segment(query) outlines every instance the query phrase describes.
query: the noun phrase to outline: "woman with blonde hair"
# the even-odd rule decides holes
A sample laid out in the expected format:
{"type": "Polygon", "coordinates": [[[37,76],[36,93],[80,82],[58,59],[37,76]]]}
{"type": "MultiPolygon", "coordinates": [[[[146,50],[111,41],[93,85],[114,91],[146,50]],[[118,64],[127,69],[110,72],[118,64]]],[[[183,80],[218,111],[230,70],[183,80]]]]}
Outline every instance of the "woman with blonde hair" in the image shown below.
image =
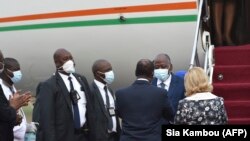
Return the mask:
{"type": "Polygon", "coordinates": [[[211,93],[213,89],[212,85],[208,82],[208,77],[202,68],[198,67],[194,67],[187,72],[184,78],[184,82],[186,93],[185,92],[186,97],[182,100],[179,101],[177,112],[174,120],[175,124],[201,125],[215,125],[226,124],[228,120],[224,104],[224,99],[215,95],[211,93]]]}

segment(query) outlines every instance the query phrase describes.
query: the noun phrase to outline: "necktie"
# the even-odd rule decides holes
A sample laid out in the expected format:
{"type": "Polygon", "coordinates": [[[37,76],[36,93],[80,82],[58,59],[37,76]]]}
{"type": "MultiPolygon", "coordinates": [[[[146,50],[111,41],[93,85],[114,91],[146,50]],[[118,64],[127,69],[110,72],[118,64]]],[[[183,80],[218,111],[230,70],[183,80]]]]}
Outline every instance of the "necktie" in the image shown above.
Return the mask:
{"type": "Polygon", "coordinates": [[[161,88],[165,89],[165,83],[161,82],[160,85],[161,88]]]}
{"type": "MultiPolygon", "coordinates": [[[[107,86],[104,86],[106,101],[106,106],[108,113],[109,113],[110,104],[108,93],[107,88],[107,86]]],[[[108,119],[108,130],[111,131],[112,131],[113,126],[113,122],[111,117],[110,114],[109,114],[108,119]]]]}
{"type": "MultiPolygon", "coordinates": [[[[74,122],[75,128],[80,128],[80,119],[79,110],[77,102],[76,103],[71,99],[73,104],[74,118],[74,122]]],[[[69,77],[68,76],[68,80],[70,81],[70,95],[76,94],[75,92],[74,94],[74,89],[73,84],[71,79],[73,78],[69,77]]]]}
{"type": "Polygon", "coordinates": [[[10,87],[9,88],[13,95],[15,92],[12,86],[10,87]]]}

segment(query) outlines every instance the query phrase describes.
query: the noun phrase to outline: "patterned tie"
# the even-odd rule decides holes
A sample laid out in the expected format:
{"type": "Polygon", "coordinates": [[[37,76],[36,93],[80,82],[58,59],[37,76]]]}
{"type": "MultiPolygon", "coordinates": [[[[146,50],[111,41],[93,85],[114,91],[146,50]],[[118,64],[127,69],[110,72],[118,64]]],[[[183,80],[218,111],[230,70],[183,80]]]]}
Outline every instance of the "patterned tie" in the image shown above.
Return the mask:
{"type": "Polygon", "coordinates": [[[165,89],[165,83],[161,82],[160,85],[161,88],[165,89]]]}
{"type": "MultiPolygon", "coordinates": [[[[80,128],[80,118],[78,104],[73,102],[72,101],[73,105],[74,117],[74,122],[75,128],[80,128]]],[[[74,94],[72,93],[74,90],[73,84],[71,79],[73,78],[69,77],[68,76],[68,80],[70,81],[70,94],[74,94]]]]}
{"type": "MultiPolygon", "coordinates": [[[[107,86],[104,86],[105,93],[106,99],[106,107],[108,111],[108,114],[109,112],[110,104],[108,93],[107,86]]],[[[112,131],[113,126],[113,122],[111,117],[110,114],[109,114],[108,119],[108,130],[111,131],[112,131]]]]}

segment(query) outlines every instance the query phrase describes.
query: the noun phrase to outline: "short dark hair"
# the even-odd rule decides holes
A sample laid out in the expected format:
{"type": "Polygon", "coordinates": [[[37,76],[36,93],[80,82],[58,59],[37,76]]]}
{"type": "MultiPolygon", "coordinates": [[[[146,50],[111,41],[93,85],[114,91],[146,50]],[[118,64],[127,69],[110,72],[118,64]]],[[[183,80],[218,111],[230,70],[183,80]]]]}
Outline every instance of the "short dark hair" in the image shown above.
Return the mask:
{"type": "Polygon", "coordinates": [[[152,62],[153,61],[151,61],[147,59],[140,59],[142,60],[138,61],[136,68],[135,74],[137,77],[140,76],[145,76],[149,77],[152,76],[154,68],[154,66],[152,62]]]}
{"type": "Polygon", "coordinates": [[[93,64],[92,67],[92,71],[95,76],[95,73],[100,70],[100,64],[101,64],[105,62],[107,62],[107,60],[102,59],[98,59],[100,60],[96,60],[93,64]]]}
{"type": "Polygon", "coordinates": [[[17,67],[15,66],[20,67],[20,65],[18,61],[16,59],[12,58],[4,58],[5,69],[9,69],[13,67],[17,67]]]}

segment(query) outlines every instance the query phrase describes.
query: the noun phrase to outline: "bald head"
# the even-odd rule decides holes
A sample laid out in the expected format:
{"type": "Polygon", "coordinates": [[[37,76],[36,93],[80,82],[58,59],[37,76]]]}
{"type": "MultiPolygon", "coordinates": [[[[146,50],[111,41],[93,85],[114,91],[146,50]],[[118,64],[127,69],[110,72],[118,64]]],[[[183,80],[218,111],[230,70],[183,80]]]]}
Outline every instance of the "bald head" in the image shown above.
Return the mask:
{"type": "Polygon", "coordinates": [[[112,70],[111,64],[106,60],[102,59],[98,59],[100,60],[96,60],[93,65],[92,67],[92,71],[94,75],[97,71],[99,71],[104,73],[111,70],[112,70]]]}
{"type": "Polygon", "coordinates": [[[61,49],[57,49],[54,54],[54,60],[57,60],[62,57],[66,54],[70,54],[70,52],[63,48],[59,48],[61,49]]]}
{"type": "Polygon", "coordinates": [[[170,69],[168,70],[172,71],[172,67],[171,60],[169,56],[170,55],[165,54],[161,53],[163,54],[159,54],[155,57],[154,62],[154,68],[157,69],[170,69]]]}
{"type": "Polygon", "coordinates": [[[108,72],[112,70],[112,66],[111,65],[107,60],[103,59],[98,59],[100,60],[97,60],[93,63],[92,70],[94,76],[96,80],[97,80],[105,84],[106,83],[103,79],[105,78],[105,74],[103,73],[108,72]]]}
{"type": "Polygon", "coordinates": [[[153,73],[154,67],[152,62],[148,59],[142,59],[138,61],[136,68],[135,75],[138,77],[148,78],[152,78],[153,77],[153,73]]]}
{"type": "Polygon", "coordinates": [[[73,58],[70,52],[65,49],[61,48],[59,49],[57,49],[54,54],[54,56],[53,56],[56,67],[57,68],[61,67],[63,64],[69,60],[73,60],[73,58]]]}
{"type": "Polygon", "coordinates": [[[157,60],[162,60],[167,62],[171,62],[171,61],[170,57],[166,54],[160,53],[162,54],[158,54],[155,58],[154,61],[157,60]]]}

